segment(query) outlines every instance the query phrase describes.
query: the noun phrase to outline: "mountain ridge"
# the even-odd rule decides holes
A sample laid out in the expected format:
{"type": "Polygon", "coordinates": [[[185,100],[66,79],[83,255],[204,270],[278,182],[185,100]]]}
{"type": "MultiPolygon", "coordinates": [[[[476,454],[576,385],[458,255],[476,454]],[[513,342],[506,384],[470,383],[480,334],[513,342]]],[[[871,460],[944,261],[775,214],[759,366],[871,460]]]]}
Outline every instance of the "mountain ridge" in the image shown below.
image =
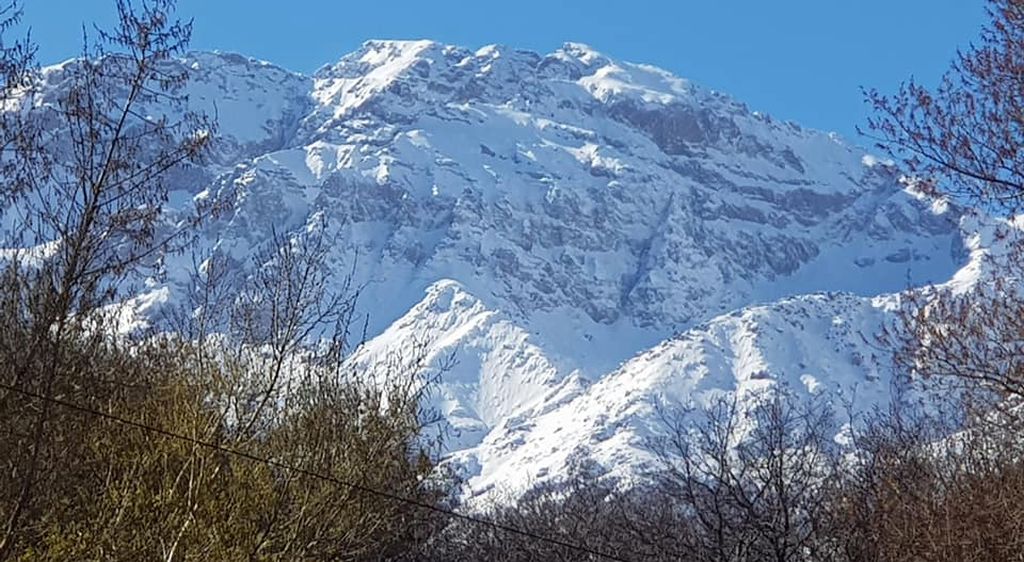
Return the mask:
{"type": "MultiPolygon", "coordinates": [[[[946,281],[974,258],[966,212],[951,202],[922,199],[894,166],[831,135],[772,119],[727,96],[648,65],[618,62],[576,42],[546,55],[494,45],[474,50],[428,41],[369,41],[356,51],[306,76],[237,54],[195,53],[179,61],[192,75],[186,88],[192,108],[217,114],[221,136],[207,165],[173,184],[170,214],[187,212],[194,201],[213,197],[229,202],[225,215],[202,228],[199,251],[223,253],[242,272],[253,250],[277,232],[294,232],[326,224],[334,244],[328,260],[335,272],[353,272],[371,338],[352,358],[369,366],[413,337],[424,341],[434,365],[454,352],[460,363],[443,375],[434,403],[454,433],[447,454],[463,470],[469,496],[557,477],[574,454],[590,454],[610,469],[633,475],[651,460],[643,445],[656,421],[651,404],[666,397],[679,401],[783,383],[810,394],[859,384],[865,406],[884,398],[888,382],[885,360],[867,348],[861,337],[891,317],[892,295],[912,285],[946,281]]],[[[173,300],[186,284],[184,258],[168,257],[167,299],[173,300]]],[[[60,67],[44,70],[46,90],[61,88],[60,67]]]]}

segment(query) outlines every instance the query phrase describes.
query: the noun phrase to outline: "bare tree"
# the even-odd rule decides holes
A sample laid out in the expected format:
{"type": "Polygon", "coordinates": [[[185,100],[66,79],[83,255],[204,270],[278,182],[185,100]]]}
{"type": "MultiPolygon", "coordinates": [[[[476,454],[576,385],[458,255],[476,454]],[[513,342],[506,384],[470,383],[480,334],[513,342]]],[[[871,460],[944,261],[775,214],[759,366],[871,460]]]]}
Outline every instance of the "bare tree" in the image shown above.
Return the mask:
{"type": "Polygon", "coordinates": [[[674,524],[680,519],[667,523],[663,517],[671,515],[656,496],[641,488],[624,488],[614,479],[602,478],[603,470],[584,456],[577,456],[563,479],[539,485],[524,494],[495,495],[484,509],[478,505],[470,512],[498,525],[522,530],[533,536],[514,534],[502,529],[454,519],[446,528],[404,559],[414,560],[463,561],[490,560],[501,562],[544,560],[571,562],[604,561],[610,558],[643,561],[670,560],[662,543],[656,546],[646,540],[647,534],[657,528],[672,536],[681,529],[674,524]]]}
{"type": "Polygon", "coordinates": [[[1018,0],[988,0],[989,23],[982,31],[979,43],[961,51],[938,87],[933,90],[911,80],[892,97],[873,90],[866,94],[876,111],[876,116],[869,120],[869,131],[879,146],[905,162],[910,172],[923,180],[921,186],[937,195],[948,194],[969,199],[988,208],[1012,211],[1019,206],[1024,195],[1024,76],[1024,4],[1018,0]]]}
{"type": "Polygon", "coordinates": [[[787,561],[827,559],[825,501],[837,451],[831,438],[836,429],[832,412],[819,398],[802,401],[778,389],[745,404],[735,397],[717,399],[701,410],[692,413],[677,409],[662,411],[667,430],[658,447],[667,469],[659,476],[659,491],[672,499],[673,503],[688,514],[692,531],[684,544],[689,560],[764,560],[787,561]]]}
{"type": "Polygon", "coordinates": [[[941,287],[908,292],[903,295],[897,319],[880,334],[880,341],[892,351],[896,374],[926,393],[943,393],[960,398],[972,413],[969,423],[999,423],[1017,426],[1021,420],[1019,411],[1024,398],[1024,325],[1019,272],[1024,271],[1024,247],[1015,239],[1008,255],[985,258],[990,266],[970,291],[959,292],[941,287]]]}
{"type": "Polygon", "coordinates": [[[566,476],[495,504],[480,514],[487,519],[563,542],[562,546],[457,521],[431,540],[420,556],[441,560],[602,560],[600,553],[629,560],[650,561],[844,560],[829,512],[837,485],[839,451],[830,438],[834,427],[832,412],[820,401],[803,402],[780,391],[745,406],[735,398],[722,398],[697,411],[672,407],[662,408],[662,436],[653,444],[663,461],[641,480],[625,482],[606,476],[607,471],[581,453],[566,476]]]}
{"type": "MultiPolygon", "coordinates": [[[[160,0],[137,7],[123,0],[117,3],[119,23],[111,32],[98,31],[99,41],[87,49],[89,56],[63,68],[64,85],[53,100],[34,85],[45,76],[29,70],[31,48],[22,42],[8,51],[8,76],[3,97],[7,102],[0,135],[5,141],[4,223],[8,228],[5,246],[12,248],[4,276],[10,293],[7,341],[17,346],[4,360],[4,381],[17,386],[29,385],[44,397],[67,393],[66,351],[72,339],[89,336],[101,308],[116,300],[119,282],[160,253],[172,249],[184,230],[176,225],[166,230],[160,222],[168,191],[161,181],[168,170],[199,159],[210,138],[204,119],[186,112],[179,120],[149,116],[146,105],[158,102],[170,107],[185,103],[180,91],[185,77],[169,63],[186,45],[191,27],[169,19],[174,2],[160,0]]],[[[12,433],[20,435],[5,468],[18,489],[9,505],[5,502],[0,558],[5,558],[17,539],[22,515],[32,507],[35,489],[42,484],[41,461],[54,441],[51,404],[45,403],[25,408],[10,395],[0,397],[4,417],[13,423],[12,433]]]]}
{"type": "MultiPolygon", "coordinates": [[[[894,156],[900,158],[913,178],[913,184],[931,195],[968,201],[996,214],[1019,212],[1024,194],[1024,2],[1017,0],[988,0],[989,22],[982,30],[979,42],[960,52],[937,88],[930,89],[912,80],[891,97],[872,90],[867,96],[877,115],[869,121],[870,136],[894,156]]],[[[994,247],[981,268],[984,273],[974,290],[965,293],[940,289],[906,294],[899,321],[883,335],[883,340],[894,348],[897,366],[905,375],[933,379],[947,391],[966,394],[979,414],[997,407],[1006,415],[1013,414],[1024,397],[1022,310],[1020,287],[1024,265],[1024,251],[1018,227],[1005,225],[995,233],[994,247]]]]}
{"type": "MultiPolygon", "coordinates": [[[[351,360],[356,288],[332,275],[327,263],[331,242],[324,224],[274,236],[253,258],[253,268],[236,274],[218,254],[196,259],[196,272],[181,311],[170,318],[178,333],[125,333],[117,321],[141,280],[158,276],[163,256],[190,248],[196,223],[218,209],[205,207],[188,217],[165,214],[169,182],[177,172],[199,161],[215,136],[214,124],[187,109],[185,66],[175,59],[186,48],[191,25],[174,19],[172,0],[117,1],[118,23],[112,31],[96,30],[82,58],[41,72],[31,67],[31,44],[0,45],[0,71],[5,77],[0,115],[3,179],[3,268],[0,274],[0,355],[0,471],[0,559],[199,560],[378,560],[408,549],[437,528],[437,513],[422,508],[447,501],[453,482],[436,469],[437,444],[425,429],[435,420],[422,404],[436,377],[428,367],[425,347],[415,342],[373,370],[351,360]]],[[[5,13],[14,22],[19,13],[15,7],[5,13]]]]}
{"type": "Polygon", "coordinates": [[[916,561],[927,560],[1008,561],[1021,560],[1024,530],[1021,523],[1024,488],[1024,467],[1021,463],[1024,441],[1019,430],[1009,430],[1004,426],[964,426],[964,419],[970,416],[970,405],[955,397],[934,397],[921,402],[897,402],[863,420],[862,428],[853,433],[855,446],[837,472],[833,492],[828,498],[829,524],[845,561],[916,561]]]}

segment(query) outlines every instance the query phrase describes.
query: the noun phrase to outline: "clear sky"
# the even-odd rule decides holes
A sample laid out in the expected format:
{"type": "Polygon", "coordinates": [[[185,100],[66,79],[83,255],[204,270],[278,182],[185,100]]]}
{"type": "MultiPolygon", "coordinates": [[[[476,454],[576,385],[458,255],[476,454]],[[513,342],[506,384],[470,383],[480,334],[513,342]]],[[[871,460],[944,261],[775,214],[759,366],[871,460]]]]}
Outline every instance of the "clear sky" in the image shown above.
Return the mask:
{"type": "MultiPolygon", "coordinates": [[[[517,0],[179,0],[179,15],[195,18],[194,48],[239,52],[306,73],[341,57],[367,39],[432,39],[474,48],[495,43],[547,53],[569,40],[586,43],[614,58],[654,64],[703,85],[725,92],[755,109],[808,126],[855,136],[854,128],[869,114],[858,89],[863,86],[890,91],[912,74],[925,83],[934,83],[958,48],[974,40],[984,19],[984,0],[517,0]]],[[[78,54],[82,22],[110,22],[113,0],[25,0],[26,20],[39,44],[42,63],[56,62],[78,54]]]]}

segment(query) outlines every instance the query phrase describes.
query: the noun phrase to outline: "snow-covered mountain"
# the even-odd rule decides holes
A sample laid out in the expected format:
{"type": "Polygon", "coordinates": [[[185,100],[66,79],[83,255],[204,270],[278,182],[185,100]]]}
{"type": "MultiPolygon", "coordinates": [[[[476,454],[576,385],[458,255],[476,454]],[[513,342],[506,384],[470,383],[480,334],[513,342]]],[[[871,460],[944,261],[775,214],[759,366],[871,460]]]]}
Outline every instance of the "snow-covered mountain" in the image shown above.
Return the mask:
{"type": "MultiPolygon", "coordinates": [[[[185,209],[195,198],[230,197],[232,210],[204,231],[204,245],[219,248],[243,264],[251,249],[277,230],[297,229],[324,218],[338,241],[330,259],[340,276],[353,270],[356,283],[366,283],[360,304],[370,319],[370,339],[359,358],[371,362],[417,337],[438,361],[454,352],[458,364],[445,374],[434,402],[454,430],[449,446],[473,494],[501,486],[519,487],[559,474],[570,456],[583,453],[626,473],[648,461],[643,448],[657,398],[684,400],[783,383],[812,392],[854,392],[864,404],[883,398],[888,390],[887,361],[865,340],[892,314],[894,295],[909,283],[944,282],[969,260],[959,209],[947,203],[926,201],[903,188],[895,168],[836,137],[777,120],[655,67],[613,60],[584,45],[570,44],[547,56],[497,45],[471,50],[427,41],[374,41],[307,77],[237,55],[198,53],[181,61],[191,70],[190,103],[219,117],[221,141],[204,173],[179,181],[172,204],[185,209]]],[[[60,88],[61,67],[45,71],[51,88],[60,88]]],[[[166,292],[173,299],[180,286],[173,267],[166,292]]]]}

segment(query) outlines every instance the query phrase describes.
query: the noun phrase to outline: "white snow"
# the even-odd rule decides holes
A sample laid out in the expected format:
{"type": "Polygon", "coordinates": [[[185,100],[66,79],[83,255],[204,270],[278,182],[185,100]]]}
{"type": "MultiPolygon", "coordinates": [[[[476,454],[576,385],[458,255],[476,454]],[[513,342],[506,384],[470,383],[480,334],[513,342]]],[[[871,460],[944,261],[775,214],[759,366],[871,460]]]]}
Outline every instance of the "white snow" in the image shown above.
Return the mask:
{"type": "MultiPolygon", "coordinates": [[[[894,165],[846,143],[840,137],[773,120],[727,97],[651,66],[617,61],[576,42],[545,56],[493,45],[473,50],[426,41],[371,41],[309,78],[236,55],[196,53],[184,61],[198,72],[189,89],[197,108],[217,108],[225,141],[202,178],[174,186],[173,211],[187,208],[197,198],[227,197],[233,208],[201,233],[203,249],[218,248],[241,263],[274,232],[296,231],[324,218],[332,238],[330,265],[341,279],[351,270],[371,337],[353,359],[373,371],[415,341],[425,344],[434,369],[453,353],[458,364],[444,374],[431,403],[453,433],[446,454],[465,474],[468,497],[506,488],[517,490],[560,475],[572,455],[588,454],[616,473],[633,476],[654,461],[646,443],[658,430],[656,403],[699,404],[725,392],[750,397],[758,390],[782,384],[802,393],[853,396],[863,408],[886,399],[890,370],[885,356],[867,342],[892,315],[905,284],[945,283],[950,290],[971,291],[985,270],[984,258],[997,241],[992,221],[970,215],[949,201],[933,201],[903,184],[894,165]]],[[[171,301],[183,282],[183,272],[172,268],[165,289],[171,301]]],[[[161,303],[153,292],[138,310],[161,303]]],[[[49,87],[61,87],[57,68],[49,87]]]]}

